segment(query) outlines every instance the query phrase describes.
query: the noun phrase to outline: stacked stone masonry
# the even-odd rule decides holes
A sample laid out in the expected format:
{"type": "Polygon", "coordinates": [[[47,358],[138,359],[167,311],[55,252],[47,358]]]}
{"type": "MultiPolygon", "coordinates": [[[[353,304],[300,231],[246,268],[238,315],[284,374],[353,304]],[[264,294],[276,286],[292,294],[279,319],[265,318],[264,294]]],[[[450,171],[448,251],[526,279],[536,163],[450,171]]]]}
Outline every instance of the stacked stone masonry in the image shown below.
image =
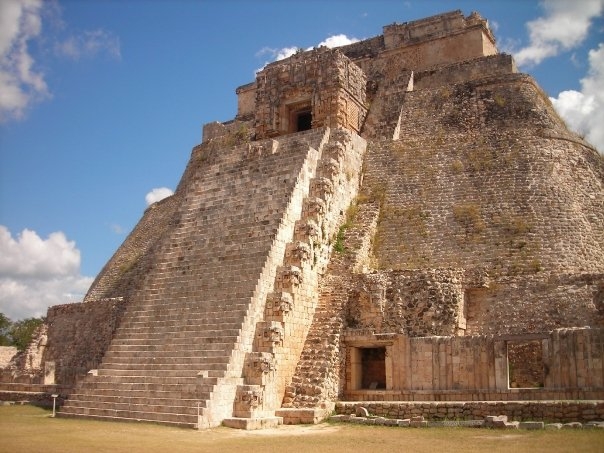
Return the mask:
{"type": "Polygon", "coordinates": [[[234,120],[206,124],[174,195],[150,207],[95,280],[82,304],[51,307],[43,330],[26,353],[17,355],[3,370],[0,389],[48,391],[48,384],[67,398],[60,415],[144,420],[205,428],[224,424],[249,430],[283,423],[316,422],[326,417],[338,400],[378,401],[374,415],[405,417],[445,412],[461,417],[503,414],[561,420],[569,415],[547,400],[604,399],[602,368],[604,313],[604,159],[591,145],[565,127],[546,94],[529,75],[519,73],[511,56],[499,53],[485,18],[455,11],[412,22],[385,26],[382,35],[336,49],[316,48],[267,65],[252,82],[237,88],[238,104],[234,120]],[[443,406],[407,407],[403,401],[432,401],[443,406]]]}

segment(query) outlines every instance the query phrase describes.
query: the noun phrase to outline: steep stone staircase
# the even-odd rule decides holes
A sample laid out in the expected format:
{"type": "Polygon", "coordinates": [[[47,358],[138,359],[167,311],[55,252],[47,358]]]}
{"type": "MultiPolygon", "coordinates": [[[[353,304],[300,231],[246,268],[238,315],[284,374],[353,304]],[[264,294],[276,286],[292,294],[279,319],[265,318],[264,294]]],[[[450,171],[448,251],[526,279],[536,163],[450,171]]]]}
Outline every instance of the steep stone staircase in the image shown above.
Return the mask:
{"type": "Polygon", "coordinates": [[[141,290],[132,296],[115,336],[98,369],[90,372],[87,378],[80,382],[61,410],[60,415],[139,420],[198,427],[215,426],[232,413],[234,393],[237,385],[242,384],[243,359],[251,347],[256,323],[262,314],[267,293],[271,291],[277,269],[282,264],[286,241],[293,235],[294,224],[301,214],[301,200],[308,192],[308,185],[317,163],[318,152],[329,136],[329,128],[297,134],[291,137],[222,150],[210,159],[201,150],[191,159],[205,160],[183,190],[178,224],[163,242],[141,290]]]}
{"type": "Polygon", "coordinates": [[[319,276],[325,271],[333,243],[340,225],[344,222],[346,210],[357,192],[362,156],[365,150],[365,141],[355,134],[342,130],[333,130],[329,141],[324,148],[317,167],[316,175],[310,182],[310,191],[303,201],[301,218],[295,223],[294,238],[286,245],[284,265],[279,267],[275,279],[273,292],[267,295],[263,319],[258,322],[252,352],[247,354],[244,370],[245,382],[237,387],[233,416],[223,421],[228,426],[250,429],[274,425],[281,422],[281,417],[275,417],[275,411],[280,408],[285,388],[291,379],[315,311],[319,276]]]}

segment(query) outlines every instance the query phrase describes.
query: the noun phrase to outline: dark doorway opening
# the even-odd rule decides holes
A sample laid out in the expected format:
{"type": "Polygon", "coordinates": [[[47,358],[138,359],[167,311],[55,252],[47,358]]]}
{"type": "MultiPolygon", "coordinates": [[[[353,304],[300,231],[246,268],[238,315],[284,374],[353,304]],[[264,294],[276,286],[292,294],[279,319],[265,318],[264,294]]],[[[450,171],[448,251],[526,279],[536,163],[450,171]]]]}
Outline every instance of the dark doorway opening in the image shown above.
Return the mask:
{"type": "Polygon", "coordinates": [[[362,380],[361,384],[363,389],[386,389],[386,369],[385,365],[386,351],[386,347],[380,348],[361,348],[361,355],[362,380]]]}
{"type": "Polygon", "coordinates": [[[509,377],[508,388],[539,388],[544,386],[545,376],[543,361],[542,341],[536,340],[530,341],[508,341],[507,346],[509,377]]]}
{"type": "Polygon", "coordinates": [[[296,117],[296,131],[298,132],[303,131],[310,130],[312,125],[312,114],[310,110],[303,111],[297,112],[296,117]]]}

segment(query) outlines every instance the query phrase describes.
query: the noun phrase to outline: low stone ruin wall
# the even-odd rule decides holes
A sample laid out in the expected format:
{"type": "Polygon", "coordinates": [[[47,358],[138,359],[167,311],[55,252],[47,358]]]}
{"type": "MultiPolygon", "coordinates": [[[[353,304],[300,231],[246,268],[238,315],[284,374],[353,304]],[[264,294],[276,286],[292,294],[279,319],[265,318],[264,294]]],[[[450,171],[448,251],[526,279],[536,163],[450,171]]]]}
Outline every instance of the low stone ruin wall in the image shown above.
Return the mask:
{"type": "Polygon", "coordinates": [[[359,407],[365,408],[370,415],[380,416],[395,419],[408,419],[422,416],[427,420],[435,421],[450,420],[480,420],[491,415],[504,415],[511,419],[518,421],[528,421],[535,420],[562,423],[576,422],[585,423],[598,420],[604,420],[604,401],[531,401],[497,402],[474,401],[470,402],[374,402],[370,403],[356,402],[336,402],[335,413],[349,415],[356,413],[359,407]]]}
{"type": "Polygon", "coordinates": [[[440,336],[411,338],[400,334],[372,334],[368,332],[349,330],[344,339],[346,346],[346,385],[344,400],[385,400],[396,401],[413,400],[434,401],[519,400],[604,399],[604,329],[593,328],[565,328],[548,333],[518,335],[457,337],[453,336],[440,336]],[[537,346],[539,361],[526,366],[514,358],[514,345],[537,346]],[[519,374],[515,367],[533,374],[537,371],[534,387],[520,389],[513,376],[519,374]]]}

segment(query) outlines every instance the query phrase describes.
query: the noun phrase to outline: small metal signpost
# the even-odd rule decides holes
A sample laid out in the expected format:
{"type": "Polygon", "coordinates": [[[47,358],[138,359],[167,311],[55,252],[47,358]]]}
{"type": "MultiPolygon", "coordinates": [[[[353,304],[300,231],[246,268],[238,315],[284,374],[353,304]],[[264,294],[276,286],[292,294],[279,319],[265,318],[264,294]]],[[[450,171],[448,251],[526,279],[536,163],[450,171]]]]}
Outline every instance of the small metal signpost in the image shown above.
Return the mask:
{"type": "Polygon", "coordinates": [[[60,395],[56,394],[52,394],[51,396],[53,399],[53,410],[52,417],[55,417],[56,413],[56,398],[60,395]]]}

